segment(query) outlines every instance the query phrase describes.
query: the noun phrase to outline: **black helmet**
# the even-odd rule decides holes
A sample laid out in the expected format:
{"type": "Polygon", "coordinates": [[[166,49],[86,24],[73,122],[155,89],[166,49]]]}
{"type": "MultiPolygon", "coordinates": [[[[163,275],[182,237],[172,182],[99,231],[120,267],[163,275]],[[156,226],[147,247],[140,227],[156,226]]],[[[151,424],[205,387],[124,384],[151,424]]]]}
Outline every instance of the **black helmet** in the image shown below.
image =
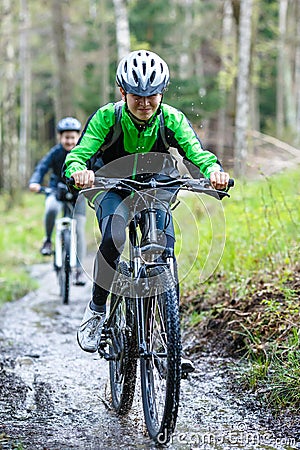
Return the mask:
{"type": "Polygon", "coordinates": [[[169,71],[168,66],[164,60],[154,53],[146,50],[138,50],[131,53],[120,61],[117,69],[116,80],[117,85],[123,88],[126,93],[134,94],[140,96],[149,96],[157,94],[162,94],[166,88],[169,82],[169,71]]]}
{"type": "Polygon", "coordinates": [[[79,132],[81,128],[81,124],[76,118],[72,117],[65,117],[60,120],[57,125],[57,130],[60,134],[61,133],[65,131],[77,131],[79,132]]]}

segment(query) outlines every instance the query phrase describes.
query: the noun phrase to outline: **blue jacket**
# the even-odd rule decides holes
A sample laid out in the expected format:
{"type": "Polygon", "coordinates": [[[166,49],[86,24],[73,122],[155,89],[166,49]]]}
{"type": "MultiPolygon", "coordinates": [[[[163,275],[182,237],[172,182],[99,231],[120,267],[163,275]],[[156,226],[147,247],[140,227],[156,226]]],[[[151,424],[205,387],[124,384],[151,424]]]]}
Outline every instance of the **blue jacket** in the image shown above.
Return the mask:
{"type": "Polygon", "coordinates": [[[66,157],[68,153],[61,144],[58,144],[53,147],[50,150],[40,161],[37,165],[30,179],[29,184],[34,183],[42,184],[44,177],[49,170],[52,170],[49,185],[52,188],[56,188],[59,181],[60,182],[64,182],[64,181],[61,175],[62,168],[66,157]]]}

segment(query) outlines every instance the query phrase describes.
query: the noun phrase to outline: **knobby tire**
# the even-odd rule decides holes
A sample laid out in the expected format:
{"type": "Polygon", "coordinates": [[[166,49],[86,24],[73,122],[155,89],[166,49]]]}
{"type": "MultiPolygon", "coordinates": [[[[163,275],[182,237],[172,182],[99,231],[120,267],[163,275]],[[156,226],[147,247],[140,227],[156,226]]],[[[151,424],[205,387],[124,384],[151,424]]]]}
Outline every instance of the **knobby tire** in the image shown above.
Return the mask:
{"type": "Polygon", "coordinates": [[[59,268],[58,274],[60,290],[60,294],[62,298],[63,304],[69,304],[70,280],[71,267],[70,264],[70,248],[71,244],[70,235],[70,231],[66,229],[62,233],[62,266],[63,267],[59,268]]]}
{"type": "MultiPolygon", "coordinates": [[[[112,402],[112,406],[119,415],[124,415],[128,413],[131,408],[133,402],[136,382],[137,370],[137,361],[136,338],[134,324],[133,300],[122,295],[111,294],[110,307],[112,309],[115,303],[120,301],[119,305],[116,310],[112,324],[112,329],[113,333],[112,340],[116,341],[120,347],[120,351],[116,353],[116,349],[110,346],[110,355],[113,359],[109,360],[109,368],[112,402]]],[[[122,276],[129,277],[130,273],[126,263],[121,261],[118,268],[118,273],[122,276]]],[[[118,285],[118,279],[114,282],[118,285]]],[[[122,286],[122,279],[119,282],[122,286]]]]}
{"type": "Polygon", "coordinates": [[[160,280],[155,282],[154,293],[150,298],[144,297],[145,328],[146,356],[141,358],[141,381],[144,415],[147,429],[151,438],[159,444],[166,444],[170,439],[176,425],[179,404],[181,371],[181,343],[179,313],[177,294],[174,280],[169,268],[153,268],[151,275],[160,280]]]}

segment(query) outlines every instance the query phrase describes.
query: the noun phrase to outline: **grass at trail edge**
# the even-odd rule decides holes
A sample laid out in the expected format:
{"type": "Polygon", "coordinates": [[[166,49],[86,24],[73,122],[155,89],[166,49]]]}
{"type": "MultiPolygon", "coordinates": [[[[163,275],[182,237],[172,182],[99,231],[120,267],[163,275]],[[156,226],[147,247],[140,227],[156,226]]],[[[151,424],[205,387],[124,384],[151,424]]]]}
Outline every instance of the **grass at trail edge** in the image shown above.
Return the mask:
{"type": "MultiPolygon", "coordinates": [[[[299,197],[300,193],[300,171],[286,172],[258,182],[238,183],[231,192],[231,198],[224,202],[224,214],[226,218],[226,241],[221,260],[208,280],[204,283],[197,283],[195,276],[183,281],[181,305],[190,333],[196,336],[195,343],[190,353],[206,350],[213,351],[223,355],[231,355],[248,360],[248,368],[243,378],[244,386],[256,390],[264,401],[276,408],[287,407],[300,408],[300,334],[299,330],[300,312],[300,266],[299,261],[300,239],[299,227],[300,219],[299,197]]],[[[199,220],[199,226],[203,235],[206,229],[199,220]]]]}

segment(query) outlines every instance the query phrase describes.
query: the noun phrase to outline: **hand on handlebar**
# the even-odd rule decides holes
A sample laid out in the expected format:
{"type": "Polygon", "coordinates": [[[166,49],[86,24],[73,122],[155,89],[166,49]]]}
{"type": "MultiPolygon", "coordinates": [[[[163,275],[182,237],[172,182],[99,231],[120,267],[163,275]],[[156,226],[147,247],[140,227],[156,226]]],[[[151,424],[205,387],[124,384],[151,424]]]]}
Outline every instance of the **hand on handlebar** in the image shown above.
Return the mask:
{"type": "Polygon", "coordinates": [[[228,184],[229,178],[230,178],[228,173],[219,171],[215,171],[210,174],[210,181],[212,185],[214,188],[219,190],[226,189],[228,184]]]}
{"type": "Polygon", "coordinates": [[[73,180],[74,178],[74,182],[75,186],[81,189],[89,188],[93,186],[95,178],[95,175],[93,171],[85,169],[81,171],[75,172],[72,175],[73,180]]]}
{"type": "Polygon", "coordinates": [[[41,185],[38,183],[33,183],[29,184],[29,190],[32,192],[36,192],[36,193],[40,192],[41,188],[41,185]]]}

